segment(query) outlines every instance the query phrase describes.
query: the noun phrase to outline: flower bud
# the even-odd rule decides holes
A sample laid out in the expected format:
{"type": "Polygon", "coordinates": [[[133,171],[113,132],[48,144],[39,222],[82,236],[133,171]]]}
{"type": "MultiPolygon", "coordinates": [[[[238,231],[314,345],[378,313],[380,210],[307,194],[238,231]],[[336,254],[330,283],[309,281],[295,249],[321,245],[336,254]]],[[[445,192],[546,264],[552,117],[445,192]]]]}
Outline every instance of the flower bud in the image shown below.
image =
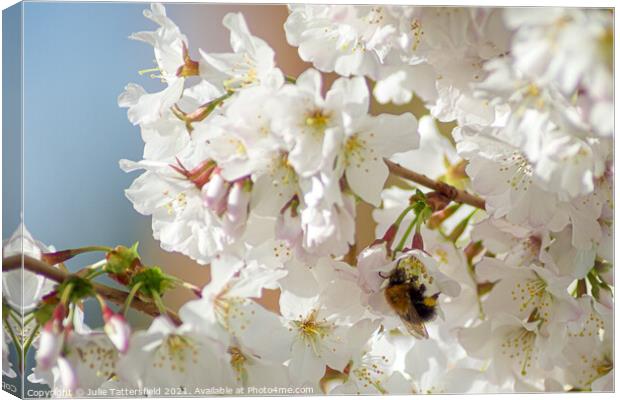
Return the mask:
{"type": "Polygon", "coordinates": [[[424,250],[424,247],[423,238],[420,232],[418,231],[417,230],[412,239],[412,244],[411,248],[414,249],[420,250],[424,250]]]}
{"type": "Polygon", "coordinates": [[[204,186],[202,190],[204,197],[204,205],[219,214],[225,212],[226,202],[226,195],[228,192],[229,186],[218,171],[213,173],[208,183],[204,186]]]}
{"type": "Polygon", "coordinates": [[[435,229],[440,226],[443,222],[453,215],[460,207],[460,204],[455,204],[439,211],[433,213],[429,219],[427,225],[429,229],[435,229]]]}
{"type": "Polygon", "coordinates": [[[182,48],[183,58],[184,64],[178,67],[176,74],[179,77],[186,77],[195,76],[199,75],[199,63],[191,59],[188,48],[185,42],[182,42],[182,48]]]}
{"type": "Polygon", "coordinates": [[[395,238],[399,228],[399,225],[395,224],[391,224],[388,228],[385,233],[381,238],[375,239],[376,240],[371,243],[371,246],[383,243],[386,243],[386,247],[390,249],[395,238]]]}
{"type": "Polygon", "coordinates": [[[65,317],[65,308],[63,304],[59,304],[55,309],[52,317],[45,325],[40,336],[38,350],[35,357],[37,362],[37,366],[43,371],[48,370],[55,365],[61,353],[64,341],[63,320],[65,317]]]}
{"type": "Polygon", "coordinates": [[[68,249],[50,253],[45,253],[41,254],[41,260],[51,265],[55,265],[66,261],[72,258],[77,254],[72,250],[68,249]]]}
{"type": "Polygon", "coordinates": [[[104,330],[106,334],[114,345],[121,353],[125,353],[127,351],[131,334],[131,330],[127,322],[123,316],[112,311],[106,306],[103,310],[103,318],[105,323],[104,330]]]}
{"type": "Polygon", "coordinates": [[[245,220],[247,216],[249,202],[250,200],[250,192],[244,188],[244,181],[238,181],[233,184],[227,199],[227,206],[226,210],[231,222],[235,223],[236,222],[245,220]]]}
{"type": "Polygon", "coordinates": [[[118,246],[106,254],[106,272],[120,276],[130,273],[139,267],[141,263],[140,260],[140,256],[138,252],[138,243],[136,242],[132,247],[118,246]]]}

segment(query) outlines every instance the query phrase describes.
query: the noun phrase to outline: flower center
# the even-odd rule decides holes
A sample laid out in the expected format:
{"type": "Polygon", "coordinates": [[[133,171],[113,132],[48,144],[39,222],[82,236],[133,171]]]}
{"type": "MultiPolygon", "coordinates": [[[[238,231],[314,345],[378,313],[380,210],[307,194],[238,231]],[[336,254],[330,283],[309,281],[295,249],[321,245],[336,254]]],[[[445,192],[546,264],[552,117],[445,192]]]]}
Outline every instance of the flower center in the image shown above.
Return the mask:
{"type": "Polygon", "coordinates": [[[389,369],[389,359],[385,356],[371,355],[365,354],[359,366],[352,369],[351,373],[360,384],[365,388],[372,386],[376,388],[381,393],[385,394],[387,391],[382,385],[383,379],[386,379],[385,371],[389,369]]]}
{"type": "Polygon", "coordinates": [[[506,181],[512,188],[513,190],[518,191],[520,190],[527,191],[532,181],[533,170],[529,162],[525,157],[525,156],[518,151],[513,151],[510,155],[506,155],[502,160],[505,164],[498,169],[500,173],[509,171],[513,174],[506,181]]]}
{"type": "Polygon", "coordinates": [[[318,109],[310,112],[306,117],[305,122],[306,126],[307,126],[321,132],[325,129],[330,120],[330,115],[322,110],[318,109]]]}
{"type": "Polygon", "coordinates": [[[116,365],[116,358],[117,352],[112,348],[103,347],[98,344],[93,342],[89,342],[82,346],[76,346],[75,349],[77,355],[82,365],[92,370],[95,370],[96,376],[109,378],[114,374],[116,365]]]}
{"type": "Polygon", "coordinates": [[[548,309],[553,299],[546,289],[548,284],[541,279],[531,279],[524,282],[518,282],[511,292],[513,301],[519,302],[519,311],[523,312],[531,309],[535,312],[536,320],[547,321],[549,317],[548,309]]]}
{"type": "MultiPolygon", "coordinates": [[[[520,328],[507,336],[501,346],[501,350],[502,354],[508,356],[511,361],[519,363],[521,367],[521,374],[525,376],[529,367],[531,367],[531,362],[533,355],[533,351],[536,334],[523,328],[520,328]]],[[[538,358],[535,354],[533,358],[538,358]]]]}
{"type": "Polygon", "coordinates": [[[169,335],[157,350],[152,365],[153,368],[164,368],[165,364],[169,364],[169,370],[181,373],[186,373],[186,365],[187,361],[191,361],[192,364],[198,364],[198,351],[194,343],[188,338],[183,336],[172,334],[174,335],[169,335]]]}
{"type": "MultiPolygon", "coordinates": [[[[314,309],[305,319],[301,319],[297,321],[293,321],[292,323],[294,327],[298,332],[298,338],[300,339],[313,349],[316,356],[320,354],[318,346],[321,340],[324,340],[333,330],[334,326],[324,319],[319,320],[317,317],[318,312],[314,309]]],[[[299,318],[302,318],[301,314],[299,318]]]]}
{"type": "MultiPolygon", "coordinates": [[[[361,168],[361,166],[366,160],[366,155],[372,156],[376,162],[377,158],[374,153],[374,149],[368,146],[368,144],[365,140],[360,138],[356,133],[347,139],[344,146],[345,163],[348,166],[354,163],[357,168],[361,168]]],[[[369,172],[367,168],[365,172],[369,172]]],[[[370,136],[375,135],[371,133],[370,136]]]]}
{"type": "Polygon", "coordinates": [[[230,363],[237,375],[237,380],[240,382],[245,382],[247,377],[247,372],[245,368],[245,365],[247,361],[246,357],[238,347],[229,347],[228,352],[231,356],[230,363]]]}
{"type": "Polygon", "coordinates": [[[243,56],[243,60],[233,65],[231,69],[234,75],[229,79],[225,80],[223,83],[224,88],[228,91],[234,91],[255,84],[258,80],[258,76],[254,60],[246,53],[243,56]]]}
{"type": "MultiPolygon", "coordinates": [[[[216,316],[219,322],[225,329],[229,330],[231,327],[230,322],[232,318],[237,318],[245,322],[244,313],[239,307],[244,302],[243,298],[227,296],[233,285],[228,283],[213,299],[213,304],[216,316]]],[[[245,323],[241,323],[240,329],[245,329],[245,323]]]]}

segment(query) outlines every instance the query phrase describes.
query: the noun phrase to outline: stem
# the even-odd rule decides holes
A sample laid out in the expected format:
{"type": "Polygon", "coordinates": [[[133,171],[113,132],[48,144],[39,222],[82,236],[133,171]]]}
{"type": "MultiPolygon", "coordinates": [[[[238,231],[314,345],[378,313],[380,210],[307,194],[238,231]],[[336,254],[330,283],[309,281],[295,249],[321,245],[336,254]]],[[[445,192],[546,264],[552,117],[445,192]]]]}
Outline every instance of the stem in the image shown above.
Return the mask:
{"type": "Polygon", "coordinates": [[[102,274],[107,272],[104,270],[99,270],[107,264],[107,260],[103,259],[82,269],[75,274],[82,277],[86,279],[91,279],[102,274]]]}
{"type": "Polygon", "coordinates": [[[471,219],[478,210],[476,209],[475,209],[467,216],[461,221],[457,224],[450,234],[447,237],[447,239],[454,243],[459,239],[464,232],[468,225],[471,219]]]}
{"type": "Polygon", "coordinates": [[[191,133],[193,129],[192,123],[201,121],[205,119],[214,109],[234,94],[234,91],[229,91],[221,96],[199,107],[194,111],[190,113],[187,113],[180,109],[178,105],[176,104],[172,106],[171,110],[175,116],[185,123],[188,130],[191,133]]]}
{"type": "Polygon", "coordinates": [[[172,277],[175,282],[176,283],[182,287],[191,291],[194,293],[201,293],[202,289],[199,287],[183,280],[177,277],[172,277]]]}
{"type": "Polygon", "coordinates": [[[69,310],[68,313],[67,319],[69,322],[69,326],[73,327],[74,325],[74,321],[76,304],[74,303],[72,303],[68,309],[69,310]]]}
{"type": "Polygon", "coordinates": [[[415,208],[415,205],[411,205],[409,206],[403,210],[394,223],[394,225],[398,226],[399,228],[402,221],[409,212],[415,208]]]}
{"type": "Polygon", "coordinates": [[[103,259],[85,268],[87,270],[95,270],[106,265],[107,264],[107,260],[105,259],[103,259]]]}
{"type": "Polygon", "coordinates": [[[89,252],[109,252],[113,250],[111,247],[105,246],[85,246],[80,248],[72,249],[72,251],[76,254],[84,253],[89,252]]]}
{"type": "Polygon", "coordinates": [[[74,287],[74,283],[69,283],[65,288],[61,296],[60,302],[66,306],[67,305],[68,305],[70,294],[74,287]]]}
{"type": "Polygon", "coordinates": [[[400,241],[394,251],[395,253],[402,250],[405,244],[408,237],[416,224],[417,224],[419,217],[420,214],[417,214],[413,221],[410,223],[408,227],[400,241]]]}
{"type": "Polygon", "coordinates": [[[84,277],[87,279],[91,280],[101,275],[103,275],[107,273],[106,271],[102,270],[95,270],[84,277]]]}
{"type": "Polygon", "coordinates": [[[99,303],[101,310],[103,311],[107,306],[105,302],[105,299],[100,295],[96,293],[95,296],[96,299],[99,303]]]}
{"type": "Polygon", "coordinates": [[[5,316],[3,326],[8,333],[15,346],[18,357],[19,363],[19,370],[22,374],[23,376],[22,366],[23,368],[23,349],[21,345],[21,342],[17,340],[17,338],[11,326],[10,327],[10,323],[5,316]]]}
{"type": "Polygon", "coordinates": [[[471,194],[466,191],[460,190],[450,185],[443,182],[434,180],[422,174],[417,173],[387,159],[384,160],[390,172],[395,175],[410,180],[428,188],[432,189],[440,193],[454,201],[460,203],[464,203],[480,209],[485,209],[485,200],[477,196],[471,194]]]}
{"type": "Polygon", "coordinates": [[[23,354],[24,358],[26,358],[28,354],[29,349],[41,326],[37,323],[34,328],[30,336],[24,346],[23,350],[23,354]]]}
{"type": "Polygon", "coordinates": [[[113,250],[113,249],[107,246],[86,246],[78,248],[62,250],[54,252],[46,253],[42,254],[41,259],[48,263],[53,265],[61,263],[74,257],[77,255],[90,252],[105,252],[107,253],[113,250]]]}
{"type": "Polygon", "coordinates": [[[157,307],[159,311],[160,315],[166,315],[167,311],[165,306],[159,294],[156,290],[151,290],[151,295],[155,304],[157,307]]]}
{"type": "Polygon", "coordinates": [[[34,321],[35,316],[34,313],[31,314],[27,316],[29,317],[25,318],[24,322],[24,326],[28,325],[33,319],[34,321]]]}
{"type": "MultiPolygon", "coordinates": [[[[55,268],[44,262],[25,255],[18,254],[3,259],[3,271],[7,271],[15,269],[22,268],[46,277],[57,282],[62,282],[72,275],[57,268],[55,268]]],[[[95,291],[108,300],[118,305],[123,305],[127,297],[128,293],[124,291],[93,282],[92,285],[95,291]]],[[[132,307],[147,314],[155,317],[160,315],[158,308],[152,303],[143,301],[139,299],[135,299],[132,303],[132,307]]],[[[172,311],[168,310],[167,314],[174,322],[180,325],[182,320],[172,311]]]]}
{"type": "MultiPolygon", "coordinates": [[[[9,315],[17,325],[22,325],[22,321],[17,317],[16,312],[16,311],[10,308],[9,309],[9,315]]],[[[25,326],[25,323],[24,324],[25,326]]]]}
{"type": "Polygon", "coordinates": [[[142,280],[141,282],[136,283],[131,289],[124,304],[123,311],[123,316],[126,317],[129,309],[136,294],[140,288],[143,284],[142,280]]]}

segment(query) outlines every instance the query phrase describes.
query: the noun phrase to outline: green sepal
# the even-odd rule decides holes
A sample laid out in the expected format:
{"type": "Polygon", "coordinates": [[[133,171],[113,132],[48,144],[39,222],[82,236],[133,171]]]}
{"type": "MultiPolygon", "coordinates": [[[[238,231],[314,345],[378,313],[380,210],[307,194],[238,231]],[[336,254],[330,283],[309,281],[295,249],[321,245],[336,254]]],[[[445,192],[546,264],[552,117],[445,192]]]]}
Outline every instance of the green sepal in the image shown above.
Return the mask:
{"type": "Polygon", "coordinates": [[[107,263],[105,267],[106,272],[118,275],[121,275],[134,268],[136,264],[140,262],[140,257],[138,251],[139,242],[136,242],[132,247],[128,248],[124,246],[118,246],[113,250],[109,252],[106,256],[107,263]]]}
{"type": "Polygon", "coordinates": [[[68,285],[72,285],[71,291],[68,299],[69,303],[75,303],[89,297],[94,296],[95,292],[94,288],[90,280],[84,278],[79,276],[74,275],[67,278],[63,283],[59,284],[56,290],[61,297],[63,292],[64,292],[68,285]]]}
{"type": "Polygon", "coordinates": [[[130,286],[132,287],[141,282],[140,292],[150,297],[153,291],[161,296],[169,289],[175,286],[176,279],[164,273],[160,267],[154,266],[145,269],[135,274],[131,279],[130,286]]]}

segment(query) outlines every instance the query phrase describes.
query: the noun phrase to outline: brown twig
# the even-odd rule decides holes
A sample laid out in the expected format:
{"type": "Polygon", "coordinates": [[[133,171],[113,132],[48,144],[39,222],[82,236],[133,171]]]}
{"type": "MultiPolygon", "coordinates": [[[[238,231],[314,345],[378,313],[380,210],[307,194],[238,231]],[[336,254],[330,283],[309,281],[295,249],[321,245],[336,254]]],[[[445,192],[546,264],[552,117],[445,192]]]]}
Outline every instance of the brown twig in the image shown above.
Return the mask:
{"type": "MultiPolygon", "coordinates": [[[[22,265],[22,255],[14,255],[2,259],[2,268],[4,272],[20,268],[23,264],[23,268],[57,282],[62,282],[73,275],[37,259],[24,255],[22,265]]],[[[92,282],[94,290],[103,297],[115,304],[123,306],[128,295],[127,292],[104,285],[92,282]]],[[[146,302],[135,297],[131,303],[131,307],[155,317],[161,315],[154,303],[146,302]]],[[[180,325],[181,321],[177,314],[170,310],[167,310],[168,317],[175,323],[180,325]]]]}
{"type": "Polygon", "coordinates": [[[460,190],[446,183],[434,180],[422,174],[417,173],[387,159],[384,159],[385,162],[390,172],[395,175],[410,180],[428,188],[436,191],[444,195],[450,199],[456,202],[467,204],[480,209],[485,209],[485,200],[481,198],[471,194],[466,191],[460,190]]]}

